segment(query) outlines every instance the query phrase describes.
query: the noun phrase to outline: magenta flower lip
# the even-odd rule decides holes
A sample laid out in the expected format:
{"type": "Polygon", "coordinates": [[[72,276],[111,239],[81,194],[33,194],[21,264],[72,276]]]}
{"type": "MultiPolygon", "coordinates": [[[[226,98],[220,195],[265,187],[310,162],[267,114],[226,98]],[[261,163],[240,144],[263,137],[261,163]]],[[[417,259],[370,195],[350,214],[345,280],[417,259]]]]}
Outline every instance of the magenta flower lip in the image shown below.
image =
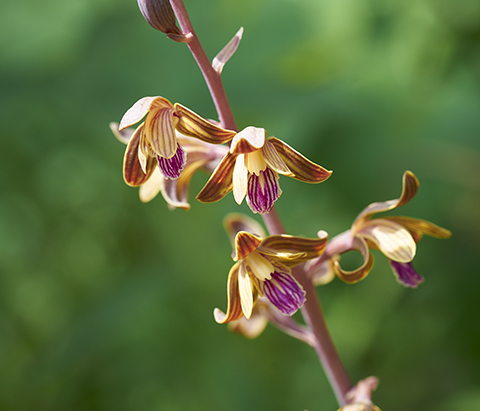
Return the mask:
{"type": "MultiPolygon", "coordinates": [[[[235,234],[235,228],[247,228],[251,224],[245,219],[235,218],[229,218],[226,228],[231,235],[235,235],[233,259],[237,263],[231,268],[228,278],[228,306],[225,314],[217,308],[214,313],[217,323],[226,323],[237,320],[243,317],[250,318],[256,302],[259,297],[266,297],[270,303],[285,315],[292,315],[305,303],[305,291],[292,275],[290,268],[321,255],[325,247],[327,240],[326,233],[323,238],[311,239],[286,235],[275,235],[264,238],[246,231],[240,231],[235,234]]],[[[252,229],[256,231],[263,231],[254,224],[252,229]]]]}

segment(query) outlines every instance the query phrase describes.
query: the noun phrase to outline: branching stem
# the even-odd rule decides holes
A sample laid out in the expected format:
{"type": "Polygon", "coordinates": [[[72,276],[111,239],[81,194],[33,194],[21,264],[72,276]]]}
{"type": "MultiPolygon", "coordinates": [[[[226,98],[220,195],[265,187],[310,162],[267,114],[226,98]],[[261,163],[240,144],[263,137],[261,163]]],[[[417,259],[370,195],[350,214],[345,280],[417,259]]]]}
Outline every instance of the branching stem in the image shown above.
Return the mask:
{"type": "MultiPolygon", "coordinates": [[[[346,405],[345,395],[351,387],[350,381],[327,328],[317,293],[312,283],[301,266],[294,268],[294,275],[306,292],[306,302],[302,308],[302,313],[306,323],[310,328],[316,339],[315,349],[340,406],[346,405]]],[[[213,68],[194,30],[182,0],[170,0],[181,28],[184,34],[191,33],[192,39],[187,44],[203,74],[214,102],[221,123],[223,127],[234,130],[238,129],[219,74],[213,68]]],[[[285,234],[285,229],[274,207],[268,214],[263,215],[264,222],[270,234],[285,234]]]]}

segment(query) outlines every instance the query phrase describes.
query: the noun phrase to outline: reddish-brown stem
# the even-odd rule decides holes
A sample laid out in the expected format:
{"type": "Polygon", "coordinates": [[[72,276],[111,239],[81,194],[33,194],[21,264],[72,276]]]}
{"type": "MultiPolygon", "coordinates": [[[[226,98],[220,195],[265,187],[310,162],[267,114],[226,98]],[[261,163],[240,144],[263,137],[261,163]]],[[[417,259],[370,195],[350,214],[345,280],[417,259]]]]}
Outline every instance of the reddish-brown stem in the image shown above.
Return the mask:
{"type": "MultiPolygon", "coordinates": [[[[302,313],[316,340],[315,349],[338,401],[341,406],[345,405],[345,394],[351,387],[350,382],[327,328],[316,291],[311,281],[307,276],[302,267],[296,267],[293,273],[306,292],[306,302],[302,308],[302,313]]],[[[213,68],[200,43],[189,18],[182,0],[170,0],[181,28],[184,34],[191,33],[192,37],[187,43],[205,78],[223,127],[234,130],[238,130],[219,74],[213,68]]],[[[262,216],[270,234],[285,234],[285,229],[274,207],[270,212],[262,216]]]]}
{"type": "MultiPolygon", "coordinates": [[[[311,280],[303,269],[303,265],[293,268],[293,274],[302,286],[306,293],[306,301],[301,310],[306,323],[309,327],[315,338],[315,349],[339,404],[341,406],[345,405],[345,395],[351,388],[351,384],[348,376],[328,330],[318,296],[311,280]]],[[[263,215],[264,222],[270,234],[284,234],[285,232],[275,207],[269,213],[263,215]]]]}
{"type": "Polygon", "coordinates": [[[178,20],[180,26],[184,34],[191,33],[192,37],[187,43],[190,50],[202,72],[215,105],[222,127],[232,130],[238,131],[237,126],[224,89],[220,74],[214,70],[194,30],[191,22],[182,0],[170,0],[173,9],[178,20]]]}
{"type": "Polygon", "coordinates": [[[314,347],[322,365],[329,382],[340,406],[344,406],[346,403],[345,395],[352,387],[348,376],[328,330],[318,296],[312,282],[307,276],[302,266],[293,268],[293,273],[306,292],[306,301],[301,310],[306,323],[315,337],[316,343],[314,347]]]}

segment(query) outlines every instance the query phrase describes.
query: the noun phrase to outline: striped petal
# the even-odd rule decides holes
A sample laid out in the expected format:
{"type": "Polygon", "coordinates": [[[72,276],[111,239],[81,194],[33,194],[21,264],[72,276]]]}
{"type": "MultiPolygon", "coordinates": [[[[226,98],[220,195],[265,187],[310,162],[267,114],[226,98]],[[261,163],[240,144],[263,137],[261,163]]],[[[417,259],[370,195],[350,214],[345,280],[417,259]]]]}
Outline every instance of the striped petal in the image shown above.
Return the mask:
{"type": "Polygon", "coordinates": [[[416,251],[416,244],[410,232],[398,224],[392,221],[384,219],[375,219],[367,222],[357,236],[361,236],[373,242],[384,255],[391,260],[403,263],[409,262],[414,258],[416,251]]]}
{"type": "Polygon", "coordinates": [[[350,271],[346,271],[342,269],[338,260],[337,259],[333,260],[333,268],[337,276],[343,281],[347,283],[355,283],[363,279],[367,276],[374,264],[374,260],[365,241],[361,238],[355,237],[353,241],[352,250],[356,250],[360,252],[364,260],[363,264],[355,270],[350,271]]]}
{"type": "Polygon", "coordinates": [[[248,171],[245,165],[245,155],[239,154],[235,162],[235,166],[233,172],[233,192],[235,201],[240,205],[242,202],[247,192],[248,176],[248,171]]]}
{"type": "Polygon", "coordinates": [[[197,200],[201,202],[206,202],[206,203],[218,201],[221,199],[231,191],[233,187],[232,176],[236,158],[235,154],[227,153],[212,174],[206,184],[197,196],[197,200]]]}
{"type": "Polygon", "coordinates": [[[260,224],[255,220],[248,216],[240,213],[230,213],[225,217],[223,221],[223,225],[231,242],[234,247],[235,245],[235,237],[240,231],[244,231],[255,235],[262,238],[266,236],[264,230],[260,224]]]}
{"type": "Polygon", "coordinates": [[[265,142],[266,134],[266,129],[250,126],[244,129],[235,135],[231,143],[230,150],[231,153],[240,154],[247,154],[262,148],[265,142]]]}
{"type": "Polygon", "coordinates": [[[357,217],[352,226],[353,227],[357,227],[374,214],[391,210],[399,207],[411,201],[418,191],[419,185],[418,180],[412,172],[406,171],[403,176],[403,186],[400,198],[382,202],[373,203],[366,207],[357,217]]]}
{"type": "Polygon", "coordinates": [[[143,171],[138,156],[140,136],[143,134],[143,124],[136,129],[131,138],[128,145],[124,156],[123,167],[123,174],[126,184],[133,187],[139,186],[145,183],[151,176],[157,164],[156,158],[150,157],[146,160],[145,169],[146,172],[143,171]]]}
{"type": "Polygon", "coordinates": [[[421,238],[423,234],[433,237],[443,239],[448,238],[452,235],[451,231],[438,226],[430,222],[423,220],[409,217],[397,216],[384,217],[385,221],[386,220],[392,221],[404,227],[411,233],[417,243],[421,238]]]}
{"type": "Polygon", "coordinates": [[[154,152],[159,156],[168,159],[173,157],[177,150],[177,142],[174,129],[174,124],[173,109],[169,108],[162,108],[164,109],[152,110],[146,118],[144,134],[147,140],[150,144],[154,152]]]}
{"type": "Polygon", "coordinates": [[[274,147],[286,165],[292,173],[291,177],[298,180],[309,183],[319,183],[325,181],[333,173],[312,162],[284,142],[274,137],[269,137],[268,140],[274,147]]]}
{"type": "Polygon", "coordinates": [[[145,97],[139,100],[125,113],[120,122],[119,130],[122,130],[135,124],[142,120],[148,112],[152,109],[173,108],[173,105],[166,99],[162,97],[156,96],[154,97],[145,97]]]}
{"type": "Polygon", "coordinates": [[[296,265],[313,258],[320,256],[323,252],[327,243],[328,237],[327,233],[323,231],[324,232],[319,232],[319,238],[312,239],[287,235],[273,235],[265,238],[259,246],[257,251],[271,256],[287,264],[293,260],[294,260],[296,265]]]}
{"type": "Polygon", "coordinates": [[[236,132],[222,128],[203,118],[189,109],[177,103],[174,106],[175,112],[179,119],[176,129],[184,135],[194,137],[206,142],[213,144],[222,144],[228,142],[235,136],[236,132]]]}
{"type": "Polygon", "coordinates": [[[227,287],[227,295],[228,301],[226,314],[219,309],[217,307],[214,311],[214,317],[216,322],[221,324],[228,323],[232,321],[237,320],[243,316],[243,313],[240,298],[238,279],[239,273],[239,269],[243,262],[237,262],[231,269],[229,273],[227,287]]]}
{"type": "Polygon", "coordinates": [[[251,233],[245,231],[241,231],[237,233],[235,240],[235,247],[233,259],[235,261],[242,260],[258,248],[263,239],[251,233]]]}
{"type": "Polygon", "coordinates": [[[268,165],[270,167],[278,173],[284,175],[293,177],[293,174],[285,163],[282,158],[278,153],[270,139],[267,140],[261,150],[263,157],[268,165]]]}

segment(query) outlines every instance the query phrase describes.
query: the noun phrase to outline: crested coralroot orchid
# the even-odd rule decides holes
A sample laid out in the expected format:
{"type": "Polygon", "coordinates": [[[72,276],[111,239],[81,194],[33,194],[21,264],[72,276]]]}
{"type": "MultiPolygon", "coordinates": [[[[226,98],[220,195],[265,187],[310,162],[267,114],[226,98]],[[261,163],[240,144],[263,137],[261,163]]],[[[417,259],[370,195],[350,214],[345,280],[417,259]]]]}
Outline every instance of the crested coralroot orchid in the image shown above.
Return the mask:
{"type": "Polygon", "coordinates": [[[250,208],[255,213],[265,214],[269,212],[281,193],[278,181],[280,173],[298,180],[310,183],[321,183],[330,176],[331,172],[310,161],[285,143],[274,137],[266,138],[266,129],[249,126],[233,137],[229,151],[213,173],[203,189],[196,197],[200,202],[216,202],[233,190],[235,201],[240,205],[245,197],[250,208]]]}
{"type": "Polygon", "coordinates": [[[124,115],[119,125],[119,131],[138,123],[145,117],[145,121],[140,124],[133,133],[127,146],[124,159],[124,178],[126,183],[131,186],[139,186],[147,181],[152,175],[157,165],[166,179],[175,179],[179,177],[186,165],[186,154],[175,134],[175,130],[186,136],[194,137],[208,143],[215,144],[222,144],[232,139],[236,133],[222,128],[203,118],[187,108],[177,103],[173,104],[163,97],[145,97],[137,101],[124,115]]]}
{"type": "MultiPolygon", "coordinates": [[[[306,326],[300,325],[290,316],[285,315],[272,304],[268,298],[259,296],[256,301],[249,319],[243,316],[236,320],[229,322],[228,326],[230,330],[251,339],[258,337],[263,331],[269,322],[282,331],[310,345],[314,346],[314,338],[311,331],[306,326]]],[[[235,247],[235,239],[238,232],[245,231],[256,234],[261,237],[266,236],[262,226],[255,220],[241,213],[229,213],[224,220],[224,227],[233,246],[235,247]]]]}
{"type": "MultiPolygon", "coordinates": [[[[275,307],[285,315],[293,315],[303,304],[305,300],[305,293],[301,286],[292,276],[291,268],[308,260],[320,256],[324,249],[327,241],[326,232],[321,238],[311,239],[286,235],[274,235],[264,238],[246,231],[238,231],[235,237],[234,244],[233,260],[236,262],[230,271],[228,278],[228,306],[226,314],[216,308],[214,314],[217,323],[228,323],[245,316],[248,320],[251,316],[256,302],[259,297],[264,297],[275,307]]],[[[242,227],[238,224],[235,229],[242,227]]]]}
{"type": "Polygon", "coordinates": [[[343,281],[353,283],[363,279],[369,272],[373,265],[373,258],[369,250],[378,248],[388,259],[398,281],[404,286],[414,288],[423,281],[423,277],[414,270],[411,263],[416,253],[416,244],[424,234],[438,238],[447,238],[451,236],[451,232],[425,220],[400,216],[389,216],[381,218],[372,218],[375,214],[395,209],[408,203],[417,193],[420,184],[412,172],[406,171],[403,176],[403,189],[400,198],[388,201],[372,203],[368,206],[358,215],[350,229],[334,238],[320,258],[307,264],[306,268],[313,276],[314,280],[318,273],[327,271],[325,264],[331,268],[343,281]],[[339,255],[351,250],[355,250],[361,253],[364,261],[361,267],[353,271],[346,271],[341,268],[339,261],[339,255]]]}
{"type": "MultiPolygon", "coordinates": [[[[165,178],[160,171],[159,166],[155,167],[149,179],[140,185],[139,195],[142,202],[150,202],[160,191],[171,209],[175,208],[190,209],[190,205],[188,202],[188,188],[192,177],[195,172],[201,170],[210,173],[215,169],[221,159],[228,151],[228,147],[224,145],[213,145],[182,134],[175,130],[175,134],[178,142],[186,154],[186,161],[184,169],[179,178],[175,179],[165,178]]],[[[130,128],[119,131],[118,124],[111,122],[110,127],[117,139],[125,144],[129,144],[134,131],[130,128]]],[[[141,171],[137,164],[137,172],[141,171]]]]}

